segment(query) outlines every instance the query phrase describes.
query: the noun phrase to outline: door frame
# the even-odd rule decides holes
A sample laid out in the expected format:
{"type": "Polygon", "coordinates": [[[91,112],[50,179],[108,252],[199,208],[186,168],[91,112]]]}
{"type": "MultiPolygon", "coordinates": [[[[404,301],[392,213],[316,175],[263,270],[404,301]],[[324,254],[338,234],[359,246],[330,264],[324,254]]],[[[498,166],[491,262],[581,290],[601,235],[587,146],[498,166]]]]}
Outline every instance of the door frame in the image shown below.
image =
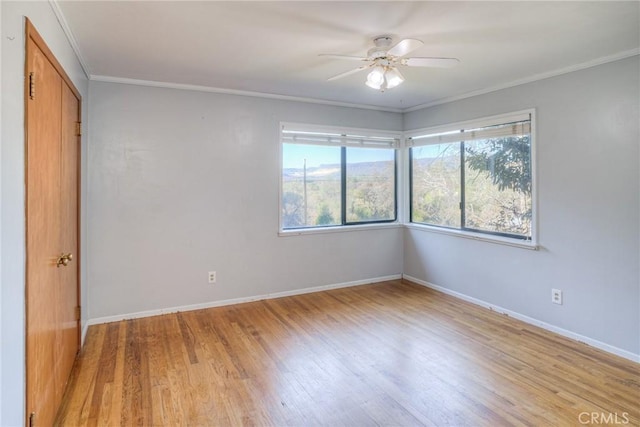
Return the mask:
{"type": "MultiPolygon", "coordinates": [[[[24,90],[24,156],[25,167],[24,171],[25,193],[25,203],[24,207],[25,219],[25,244],[26,248],[25,265],[25,322],[24,326],[25,336],[24,344],[25,348],[25,425],[29,426],[29,394],[27,378],[29,367],[27,361],[27,346],[29,310],[28,298],[29,286],[29,273],[30,251],[28,237],[28,193],[29,189],[28,182],[28,170],[29,112],[29,98],[30,90],[29,67],[30,48],[29,39],[33,42],[53,66],[63,81],[70,89],[78,101],[78,109],[77,114],[78,122],[82,123],[82,96],[66,72],[28,17],[25,17],[25,52],[24,75],[25,79],[24,90]]],[[[74,266],[77,276],[76,293],[77,297],[76,306],[81,306],[81,216],[81,170],[82,146],[80,138],[77,148],[78,152],[76,169],[77,173],[77,186],[76,190],[77,208],[77,253],[74,260],[74,266]]],[[[81,316],[76,322],[78,351],[81,347],[81,316]]]]}

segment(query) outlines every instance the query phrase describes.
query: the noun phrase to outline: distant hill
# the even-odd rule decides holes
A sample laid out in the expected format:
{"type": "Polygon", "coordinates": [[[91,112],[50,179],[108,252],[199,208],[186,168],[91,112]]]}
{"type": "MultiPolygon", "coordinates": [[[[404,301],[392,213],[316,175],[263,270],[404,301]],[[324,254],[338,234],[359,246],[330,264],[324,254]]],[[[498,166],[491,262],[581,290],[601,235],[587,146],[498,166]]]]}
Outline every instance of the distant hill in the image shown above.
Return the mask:
{"type": "MultiPolygon", "coordinates": [[[[369,162],[353,163],[348,165],[348,173],[350,177],[361,177],[368,176],[385,175],[392,171],[394,166],[394,162],[390,160],[389,161],[369,162]]],[[[329,164],[316,167],[311,167],[307,168],[307,181],[322,180],[339,180],[341,171],[339,164],[329,164]]],[[[303,180],[304,172],[303,168],[285,168],[283,171],[283,178],[285,181],[294,180],[303,180]]]]}

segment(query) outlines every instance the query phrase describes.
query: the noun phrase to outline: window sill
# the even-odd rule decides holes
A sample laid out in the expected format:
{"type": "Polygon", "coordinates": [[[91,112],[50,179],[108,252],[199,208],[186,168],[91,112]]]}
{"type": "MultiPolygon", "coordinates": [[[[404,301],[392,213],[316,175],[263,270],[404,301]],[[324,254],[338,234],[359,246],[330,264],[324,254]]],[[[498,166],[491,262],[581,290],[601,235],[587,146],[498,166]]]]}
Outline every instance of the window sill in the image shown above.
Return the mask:
{"type": "Polygon", "coordinates": [[[449,235],[480,241],[511,246],[531,250],[538,250],[539,246],[534,241],[527,241],[500,236],[496,236],[460,230],[448,229],[413,223],[404,224],[404,228],[413,229],[426,232],[430,232],[449,235]]]}
{"type": "Polygon", "coordinates": [[[365,231],[381,229],[399,228],[403,225],[397,222],[392,223],[385,223],[363,224],[339,226],[325,227],[309,228],[299,229],[281,230],[278,232],[278,236],[283,237],[287,237],[304,235],[317,234],[335,233],[359,231],[365,231]]]}

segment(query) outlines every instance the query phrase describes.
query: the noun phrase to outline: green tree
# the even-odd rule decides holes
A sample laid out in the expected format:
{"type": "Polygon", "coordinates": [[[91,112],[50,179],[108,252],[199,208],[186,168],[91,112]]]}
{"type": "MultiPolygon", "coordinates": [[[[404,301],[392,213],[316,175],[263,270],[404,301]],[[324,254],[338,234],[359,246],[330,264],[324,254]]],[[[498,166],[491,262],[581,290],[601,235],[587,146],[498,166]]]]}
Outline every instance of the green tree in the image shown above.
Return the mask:
{"type": "Polygon", "coordinates": [[[328,225],[335,224],[335,221],[328,206],[325,204],[323,204],[320,210],[320,214],[318,216],[316,220],[316,224],[319,225],[328,225]]]}
{"type": "Polygon", "coordinates": [[[304,205],[303,197],[299,194],[292,192],[284,192],[282,199],[282,219],[284,228],[298,227],[304,225],[303,211],[304,205]]]}
{"type": "Polygon", "coordinates": [[[394,180],[389,178],[392,176],[393,170],[385,173],[376,173],[359,180],[355,179],[350,179],[347,184],[347,196],[349,204],[349,208],[347,213],[349,221],[366,221],[392,219],[394,214],[394,180]]]}
{"type": "Polygon", "coordinates": [[[493,184],[498,186],[501,191],[508,189],[530,195],[532,187],[531,174],[530,136],[514,137],[491,139],[481,144],[465,145],[467,165],[473,170],[486,173],[491,177],[493,184]]]}
{"type": "Polygon", "coordinates": [[[468,192],[470,204],[472,198],[476,199],[478,211],[477,215],[467,212],[467,225],[483,228],[491,228],[497,231],[506,232],[512,232],[526,235],[530,234],[531,226],[531,195],[532,189],[530,143],[530,136],[491,139],[465,144],[465,159],[466,167],[477,172],[476,177],[467,177],[467,186],[469,190],[472,182],[477,190],[468,192]],[[482,177],[491,182],[498,192],[482,184],[482,177]]]}

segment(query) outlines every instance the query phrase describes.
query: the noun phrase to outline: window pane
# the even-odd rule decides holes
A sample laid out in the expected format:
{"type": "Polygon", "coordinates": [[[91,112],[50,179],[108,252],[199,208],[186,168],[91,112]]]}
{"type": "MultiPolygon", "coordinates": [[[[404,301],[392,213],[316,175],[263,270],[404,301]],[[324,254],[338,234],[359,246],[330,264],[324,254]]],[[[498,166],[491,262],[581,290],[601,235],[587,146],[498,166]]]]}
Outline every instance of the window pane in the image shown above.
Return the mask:
{"type": "Polygon", "coordinates": [[[346,151],[346,222],[361,222],[391,220],[395,220],[395,150],[391,149],[357,148],[348,147],[346,151]]]}
{"type": "Polygon", "coordinates": [[[296,144],[283,144],[282,197],[282,224],[284,229],[292,228],[337,225],[341,225],[341,151],[340,147],[332,147],[296,144]]]}
{"type": "Polygon", "coordinates": [[[421,223],[457,228],[461,227],[460,196],[460,143],[449,143],[422,146],[411,148],[412,162],[412,174],[411,221],[421,223]]]}
{"type": "Polygon", "coordinates": [[[526,135],[518,137],[510,137],[470,141],[465,143],[465,227],[478,230],[519,235],[526,237],[531,237],[531,219],[532,209],[531,186],[530,136],[526,135]]]}

